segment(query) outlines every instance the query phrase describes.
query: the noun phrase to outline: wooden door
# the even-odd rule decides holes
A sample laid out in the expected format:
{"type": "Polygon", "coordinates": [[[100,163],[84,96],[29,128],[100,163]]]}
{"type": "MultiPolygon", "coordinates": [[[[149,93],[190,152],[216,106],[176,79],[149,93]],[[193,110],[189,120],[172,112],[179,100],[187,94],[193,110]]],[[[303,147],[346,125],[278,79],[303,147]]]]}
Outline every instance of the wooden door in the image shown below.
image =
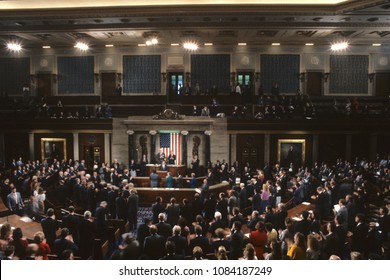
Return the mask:
{"type": "Polygon", "coordinates": [[[310,96],[322,96],[323,94],[323,74],[322,72],[314,71],[312,72],[308,71],[305,78],[306,84],[306,93],[310,96]]]}
{"type": "Polygon", "coordinates": [[[388,96],[390,92],[390,73],[388,72],[377,72],[375,75],[375,96],[388,96]]]}
{"type": "Polygon", "coordinates": [[[113,96],[115,95],[116,83],[116,73],[101,73],[101,82],[102,92],[102,96],[113,96]]]}
{"type": "Polygon", "coordinates": [[[44,97],[51,96],[52,94],[52,85],[53,75],[48,73],[49,74],[37,74],[37,93],[38,97],[44,97]]]}

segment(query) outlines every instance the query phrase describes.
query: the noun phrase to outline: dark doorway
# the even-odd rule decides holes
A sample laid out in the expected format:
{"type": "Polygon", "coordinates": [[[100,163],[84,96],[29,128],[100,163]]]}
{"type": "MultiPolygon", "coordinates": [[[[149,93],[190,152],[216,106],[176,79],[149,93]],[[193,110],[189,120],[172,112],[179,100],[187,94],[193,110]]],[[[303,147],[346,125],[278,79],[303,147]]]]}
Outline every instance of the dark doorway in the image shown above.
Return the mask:
{"type": "Polygon", "coordinates": [[[390,78],[390,72],[377,72],[375,75],[375,96],[388,96],[390,93],[390,82],[389,84],[390,78]]]}
{"type": "Polygon", "coordinates": [[[182,72],[169,72],[168,77],[168,102],[178,102],[180,99],[180,95],[184,94],[183,93],[184,79],[184,73],[182,72]]]}
{"type": "Polygon", "coordinates": [[[323,73],[319,71],[308,71],[310,72],[306,72],[306,78],[305,76],[306,84],[306,94],[310,96],[322,96],[323,94],[323,73]]]}
{"type": "Polygon", "coordinates": [[[115,95],[116,83],[116,73],[101,73],[101,82],[102,92],[102,96],[113,96],[115,95]]]}
{"type": "Polygon", "coordinates": [[[100,147],[98,146],[84,146],[84,158],[87,166],[90,170],[93,167],[94,163],[95,162],[100,163],[101,161],[101,156],[100,147]]]}
{"type": "Polygon", "coordinates": [[[253,96],[254,92],[253,73],[252,71],[242,71],[238,70],[237,75],[237,83],[239,83],[241,87],[242,96],[243,96],[246,98],[242,101],[251,102],[251,97],[253,96]]]}
{"type": "Polygon", "coordinates": [[[50,96],[52,95],[52,87],[53,75],[48,73],[46,74],[37,74],[37,94],[39,98],[50,96]]]}

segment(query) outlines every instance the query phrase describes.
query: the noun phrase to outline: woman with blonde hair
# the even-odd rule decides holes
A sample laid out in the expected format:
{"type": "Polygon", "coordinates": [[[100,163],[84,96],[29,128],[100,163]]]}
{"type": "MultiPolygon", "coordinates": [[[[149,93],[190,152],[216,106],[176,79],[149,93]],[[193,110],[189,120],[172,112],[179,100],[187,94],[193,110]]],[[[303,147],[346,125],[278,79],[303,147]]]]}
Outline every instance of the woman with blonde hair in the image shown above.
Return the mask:
{"type": "Polygon", "coordinates": [[[248,243],[245,247],[243,254],[243,260],[258,260],[254,246],[250,243],[248,243]]]}
{"type": "Polygon", "coordinates": [[[48,254],[52,253],[51,252],[51,249],[49,245],[46,243],[46,239],[44,233],[41,231],[39,231],[34,234],[34,241],[38,246],[38,250],[37,255],[42,257],[43,260],[48,260],[48,254]]]}
{"type": "Polygon", "coordinates": [[[268,182],[265,184],[263,184],[263,186],[261,194],[261,198],[260,213],[261,215],[265,210],[265,209],[268,204],[269,199],[270,195],[269,185],[268,182]]]}
{"type": "Polygon", "coordinates": [[[217,253],[217,260],[228,260],[227,252],[224,246],[219,246],[217,253]]]}

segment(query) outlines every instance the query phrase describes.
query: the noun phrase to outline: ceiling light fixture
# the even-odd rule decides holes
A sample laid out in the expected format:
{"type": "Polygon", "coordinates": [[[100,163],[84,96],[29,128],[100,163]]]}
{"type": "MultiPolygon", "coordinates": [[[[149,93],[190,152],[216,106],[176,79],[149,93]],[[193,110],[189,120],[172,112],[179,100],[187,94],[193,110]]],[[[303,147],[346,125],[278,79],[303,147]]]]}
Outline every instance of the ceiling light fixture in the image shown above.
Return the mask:
{"type": "Polygon", "coordinates": [[[171,43],[171,46],[179,46],[181,44],[177,43],[171,43]]]}
{"type": "Polygon", "coordinates": [[[341,43],[336,43],[331,45],[331,50],[334,51],[341,51],[347,49],[349,45],[348,44],[347,42],[339,42],[341,43]]]}
{"type": "Polygon", "coordinates": [[[41,47],[44,49],[50,49],[52,47],[48,45],[45,45],[41,47]]]}
{"type": "Polygon", "coordinates": [[[90,48],[89,47],[86,43],[81,42],[77,42],[77,45],[76,43],[75,48],[78,48],[79,50],[86,51],[90,48]]]}
{"type": "Polygon", "coordinates": [[[12,51],[17,51],[17,52],[21,51],[22,47],[19,43],[7,43],[7,48],[12,51]]]}
{"type": "Polygon", "coordinates": [[[204,43],[205,46],[213,46],[213,43],[204,43]]]}
{"type": "Polygon", "coordinates": [[[114,47],[114,45],[112,44],[106,44],[105,47],[107,48],[114,47]]]}
{"type": "Polygon", "coordinates": [[[306,43],[305,46],[314,46],[314,43],[306,43]]]}
{"type": "Polygon", "coordinates": [[[377,46],[375,47],[380,46],[383,44],[377,43],[373,43],[372,46],[377,46]]]}
{"type": "Polygon", "coordinates": [[[241,42],[237,44],[240,46],[246,46],[248,44],[244,42],[241,42]]]}
{"type": "Polygon", "coordinates": [[[272,43],[272,46],[280,46],[280,43],[272,43]]]}
{"type": "Polygon", "coordinates": [[[139,47],[143,47],[148,45],[147,44],[138,44],[139,47]]]}
{"type": "Polygon", "coordinates": [[[193,42],[185,42],[183,45],[184,49],[192,51],[196,51],[198,48],[198,44],[197,44],[193,42]]]}
{"type": "Polygon", "coordinates": [[[152,38],[154,39],[148,40],[145,42],[146,46],[158,45],[156,44],[158,44],[158,40],[156,38],[152,38]]]}

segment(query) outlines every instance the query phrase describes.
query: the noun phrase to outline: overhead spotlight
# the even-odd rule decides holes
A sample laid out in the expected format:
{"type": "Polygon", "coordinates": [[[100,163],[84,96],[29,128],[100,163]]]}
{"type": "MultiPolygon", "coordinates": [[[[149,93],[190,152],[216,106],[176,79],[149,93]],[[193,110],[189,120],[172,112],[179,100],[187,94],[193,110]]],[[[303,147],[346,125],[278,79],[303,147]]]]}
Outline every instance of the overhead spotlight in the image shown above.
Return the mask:
{"type": "Polygon", "coordinates": [[[314,46],[314,43],[306,43],[305,46],[314,46]]]}
{"type": "Polygon", "coordinates": [[[238,45],[241,46],[246,46],[248,44],[244,42],[239,42],[238,45]]]}
{"type": "Polygon", "coordinates": [[[198,44],[197,44],[193,42],[185,42],[183,45],[184,49],[192,51],[196,51],[198,48],[198,44]]]}
{"type": "Polygon", "coordinates": [[[50,49],[52,47],[48,45],[43,45],[42,48],[45,49],[50,49]]]}
{"type": "Polygon", "coordinates": [[[373,43],[372,46],[378,47],[382,45],[383,44],[377,43],[373,43]]]}
{"type": "Polygon", "coordinates": [[[19,43],[7,43],[7,48],[12,51],[21,51],[22,47],[19,43]]]}
{"type": "Polygon", "coordinates": [[[280,43],[273,43],[270,45],[275,46],[280,46],[280,43]]]}
{"type": "Polygon", "coordinates": [[[108,48],[114,47],[114,45],[112,44],[106,44],[105,47],[108,48]]]}
{"type": "Polygon", "coordinates": [[[340,51],[344,50],[348,48],[348,43],[346,42],[339,42],[341,43],[336,43],[331,45],[331,50],[334,51],[340,51]]]}
{"type": "Polygon", "coordinates": [[[146,46],[151,46],[152,44],[153,43],[149,40],[145,42],[146,46]]]}
{"type": "Polygon", "coordinates": [[[158,44],[158,40],[155,38],[154,37],[151,41],[152,45],[154,45],[158,44]]]}
{"type": "Polygon", "coordinates": [[[181,44],[177,43],[171,43],[171,46],[179,46],[181,44]]]}
{"type": "Polygon", "coordinates": [[[77,42],[75,46],[75,48],[76,48],[83,51],[87,51],[89,48],[89,46],[85,43],[81,42],[77,42]]]}

